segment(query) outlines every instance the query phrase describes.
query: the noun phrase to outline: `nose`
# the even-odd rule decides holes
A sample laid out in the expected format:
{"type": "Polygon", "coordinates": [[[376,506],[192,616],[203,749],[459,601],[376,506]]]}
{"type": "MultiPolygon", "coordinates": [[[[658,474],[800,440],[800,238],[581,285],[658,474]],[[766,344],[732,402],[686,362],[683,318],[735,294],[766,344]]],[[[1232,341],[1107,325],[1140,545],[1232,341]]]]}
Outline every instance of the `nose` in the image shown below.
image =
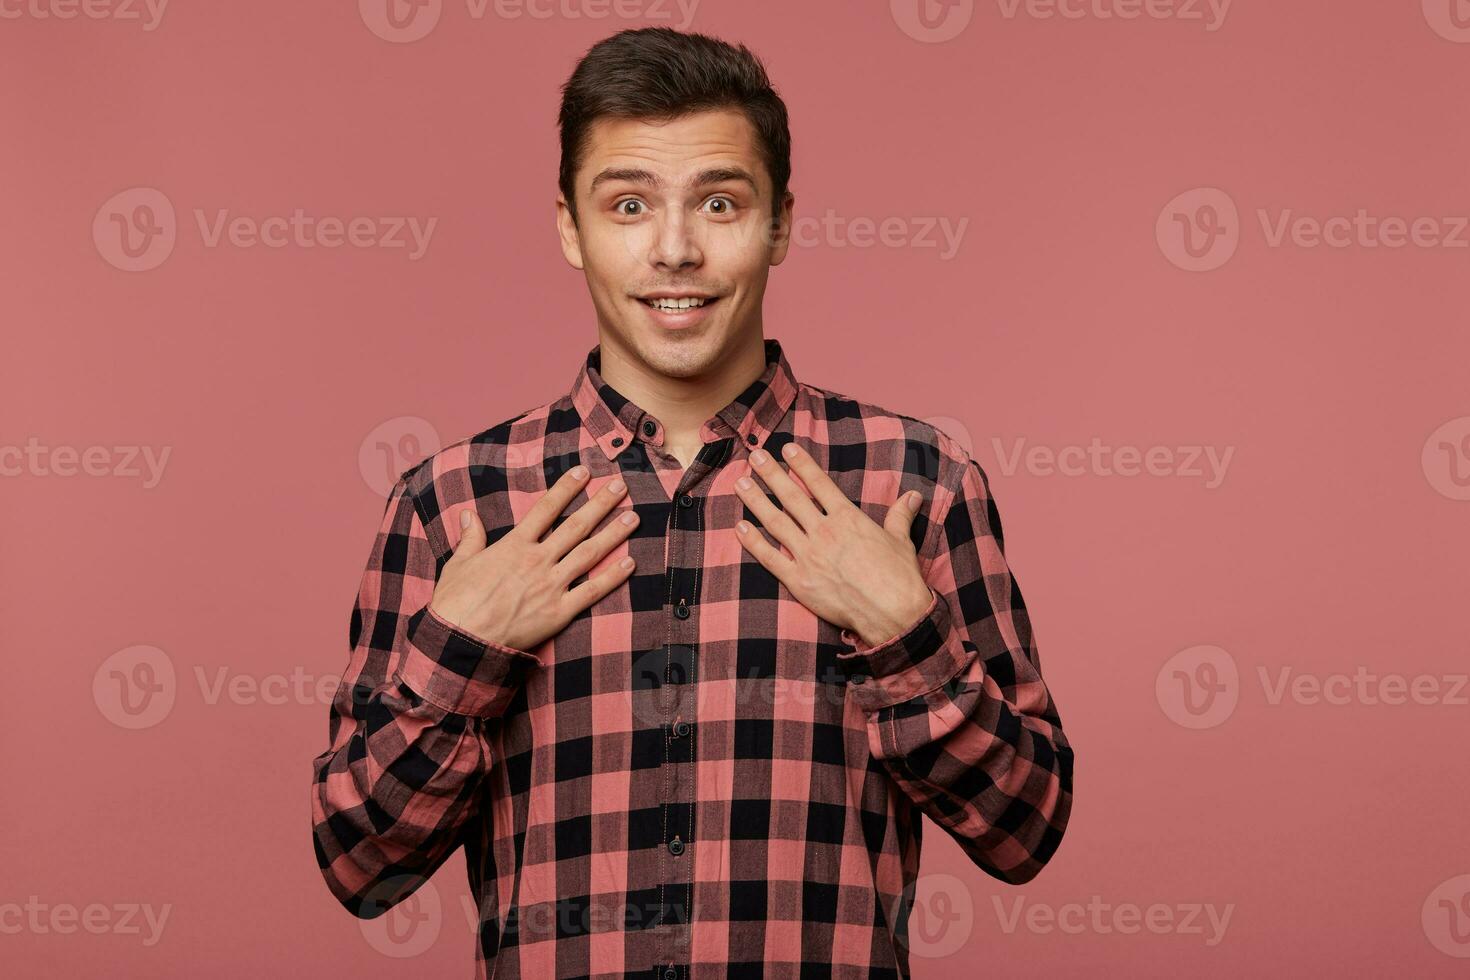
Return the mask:
{"type": "Polygon", "coordinates": [[[702,251],[695,229],[681,209],[672,208],[665,210],[659,218],[653,241],[650,248],[649,260],[651,264],[662,269],[675,270],[699,266],[702,262],[702,251]]]}

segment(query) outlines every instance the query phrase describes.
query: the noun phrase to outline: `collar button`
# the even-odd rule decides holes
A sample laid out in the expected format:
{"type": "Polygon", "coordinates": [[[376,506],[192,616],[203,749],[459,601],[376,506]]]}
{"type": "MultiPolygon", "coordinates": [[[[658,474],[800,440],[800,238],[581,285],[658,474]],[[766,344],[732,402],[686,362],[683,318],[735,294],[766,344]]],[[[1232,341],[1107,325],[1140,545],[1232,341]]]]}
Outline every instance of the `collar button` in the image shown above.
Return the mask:
{"type": "Polygon", "coordinates": [[[643,430],[644,434],[651,437],[655,435],[657,428],[656,423],[651,420],[645,420],[643,424],[643,430]]]}

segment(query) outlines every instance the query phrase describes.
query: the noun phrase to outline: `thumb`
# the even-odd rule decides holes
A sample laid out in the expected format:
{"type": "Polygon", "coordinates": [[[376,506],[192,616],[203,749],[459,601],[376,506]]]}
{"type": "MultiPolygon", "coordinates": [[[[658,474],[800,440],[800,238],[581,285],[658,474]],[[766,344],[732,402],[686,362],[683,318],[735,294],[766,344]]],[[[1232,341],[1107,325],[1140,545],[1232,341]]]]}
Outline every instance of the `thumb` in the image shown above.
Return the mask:
{"type": "Polygon", "coordinates": [[[901,540],[911,541],[911,528],[922,500],[922,494],[918,491],[910,491],[909,493],[901,495],[888,510],[884,523],[885,530],[901,540]]]}
{"type": "Polygon", "coordinates": [[[455,548],[453,558],[468,557],[481,551],[486,547],[486,534],[482,523],[473,504],[463,508],[459,516],[461,535],[458,543],[455,548]]]}

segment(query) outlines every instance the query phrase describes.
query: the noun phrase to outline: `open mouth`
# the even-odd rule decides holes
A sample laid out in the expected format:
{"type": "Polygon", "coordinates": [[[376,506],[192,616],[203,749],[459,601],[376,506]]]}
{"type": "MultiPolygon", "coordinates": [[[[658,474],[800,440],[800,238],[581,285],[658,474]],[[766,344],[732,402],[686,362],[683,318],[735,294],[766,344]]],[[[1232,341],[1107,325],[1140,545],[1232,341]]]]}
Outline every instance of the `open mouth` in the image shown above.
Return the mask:
{"type": "Polygon", "coordinates": [[[720,297],[697,298],[691,297],[676,299],[654,299],[640,298],[640,302],[649,307],[664,313],[675,314],[685,313],[695,310],[706,309],[716,303],[720,297]]]}

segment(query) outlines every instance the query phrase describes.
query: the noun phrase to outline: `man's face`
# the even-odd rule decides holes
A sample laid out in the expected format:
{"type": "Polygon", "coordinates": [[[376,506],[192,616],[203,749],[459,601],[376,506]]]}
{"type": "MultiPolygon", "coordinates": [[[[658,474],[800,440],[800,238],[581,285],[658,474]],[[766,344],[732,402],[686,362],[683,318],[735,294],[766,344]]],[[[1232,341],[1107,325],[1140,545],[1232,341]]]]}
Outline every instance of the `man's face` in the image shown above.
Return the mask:
{"type": "Polygon", "coordinates": [[[757,150],[757,134],[743,113],[712,109],[665,122],[607,119],[597,120],[575,180],[579,223],[574,225],[564,197],[558,196],[558,224],[564,253],[571,266],[584,271],[604,337],[659,373],[686,378],[704,373],[751,334],[761,335],[761,309],[769,268],[785,259],[794,195],[786,194],[777,225],[772,228],[772,183],[757,150]],[[689,309],[658,309],[655,299],[688,301],[689,309]]]}

